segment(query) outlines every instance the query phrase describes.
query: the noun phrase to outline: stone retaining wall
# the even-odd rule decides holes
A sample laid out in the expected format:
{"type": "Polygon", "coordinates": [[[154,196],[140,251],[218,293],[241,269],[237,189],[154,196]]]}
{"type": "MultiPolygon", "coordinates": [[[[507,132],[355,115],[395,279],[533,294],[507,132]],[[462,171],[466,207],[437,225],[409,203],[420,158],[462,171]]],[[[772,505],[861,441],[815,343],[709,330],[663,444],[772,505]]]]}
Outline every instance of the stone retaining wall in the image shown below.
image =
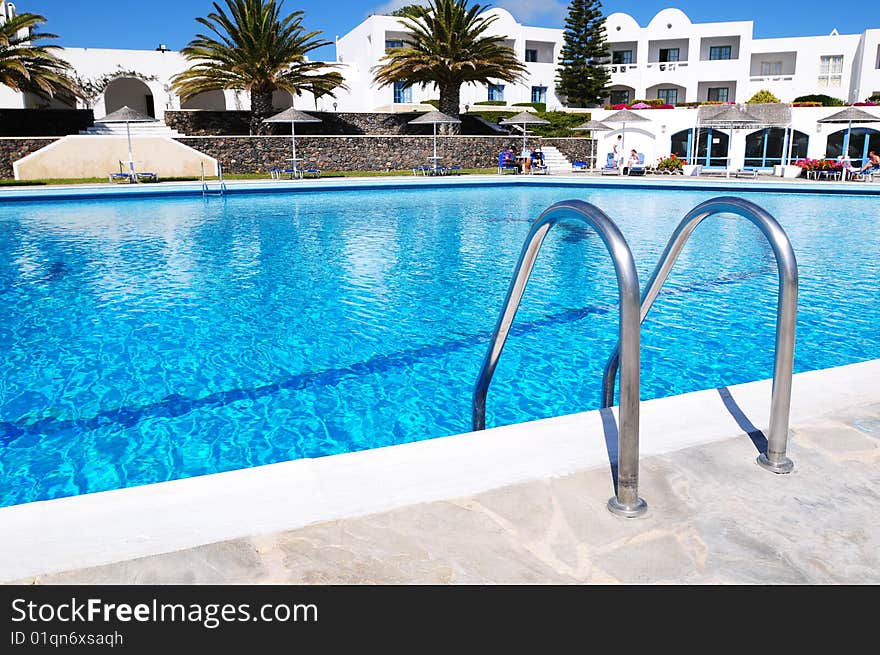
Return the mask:
{"type": "MultiPolygon", "coordinates": [[[[433,153],[433,137],[413,136],[304,136],[296,138],[297,157],[301,160],[300,166],[308,165],[324,170],[400,170],[428,164],[433,153]]],[[[219,160],[227,173],[267,173],[270,169],[289,164],[291,153],[291,141],[289,137],[277,136],[258,136],[254,137],[187,137],[177,139],[183,143],[219,160]]],[[[456,164],[466,168],[494,168],[497,164],[497,155],[502,149],[512,145],[518,150],[521,146],[521,139],[506,137],[448,137],[438,136],[438,155],[446,165],[456,164]]],[[[596,144],[592,139],[552,139],[528,138],[527,147],[543,144],[555,146],[570,159],[590,159],[596,144]]]]}
{"type": "MultiPolygon", "coordinates": [[[[428,164],[433,151],[432,136],[297,136],[297,154],[305,163],[326,170],[400,170],[428,164]]],[[[266,173],[272,168],[289,164],[291,141],[289,136],[261,136],[257,137],[181,137],[179,141],[221,161],[227,173],[266,173]]],[[[513,145],[518,150],[521,146],[521,139],[512,137],[438,136],[438,153],[445,164],[457,164],[467,168],[495,168],[500,149],[513,145]]],[[[0,138],[0,178],[13,178],[13,162],[53,142],[56,138],[34,137],[30,138],[0,138]]],[[[528,148],[538,144],[555,146],[571,160],[579,159],[590,161],[595,150],[595,140],[582,138],[528,138],[528,148]]]]}
{"type": "Polygon", "coordinates": [[[33,137],[31,138],[0,138],[0,179],[6,178],[10,179],[14,177],[13,167],[13,163],[29,154],[46,146],[58,140],[58,138],[46,137],[33,137]]]}
{"type": "Polygon", "coordinates": [[[0,137],[60,136],[78,133],[94,124],[93,110],[15,109],[0,109],[0,137]]]}
{"type": "MultiPolygon", "coordinates": [[[[432,135],[432,125],[409,125],[411,121],[425,112],[387,113],[362,113],[307,111],[310,116],[320,119],[321,123],[301,123],[296,126],[296,135],[432,135]]],[[[165,124],[185,136],[249,136],[250,111],[179,110],[165,112],[165,124]]],[[[461,133],[471,135],[491,135],[493,131],[475,117],[464,115],[462,119],[461,133]]],[[[289,124],[266,124],[266,135],[282,135],[291,133],[289,124]]]]}

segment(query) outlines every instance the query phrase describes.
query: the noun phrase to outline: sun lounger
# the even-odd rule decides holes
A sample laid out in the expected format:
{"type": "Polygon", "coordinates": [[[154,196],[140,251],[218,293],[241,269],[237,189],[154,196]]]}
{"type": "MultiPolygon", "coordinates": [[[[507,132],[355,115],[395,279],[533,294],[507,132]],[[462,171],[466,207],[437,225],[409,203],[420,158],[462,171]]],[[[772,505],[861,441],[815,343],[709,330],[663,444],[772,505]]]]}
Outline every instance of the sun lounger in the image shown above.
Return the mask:
{"type": "Polygon", "coordinates": [[[151,172],[139,172],[135,174],[136,180],[138,182],[146,181],[147,182],[158,182],[158,174],[151,172]]]}
{"type": "Polygon", "coordinates": [[[134,182],[135,180],[131,173],[125,172],[121,172],[117,173],[108,173],[108,182],[112,183],[116,183],[124,181],[130,183],[134,182]]]}
{"type": "Polygon", "coordinates": [[[589,170],[587,162],[577,160],[572,163],[572,172],[586,172],[589,170]]]}
{"type": "Polygon", "coordinates": [[[608,153],[605,166],[600,169],[600,175],[620,175],[621,172],[615,161],[612,153],[608,153]]]}
{"type": "Polygon", "coordinates": [[[629,166],[627,172],[629,176],[636,175],[644,175],[646,171],[646,167],[644,161],[644,153],[637,153],[639,163],[635,165],[629,166]]]}
{"type": "Polygon", "coordinates": [[[741,177],[746,177],[756,179],[758,175],[758,170],[754,168],[739,168],[741,169],[736,169],[733,173],[734,176],[738,178],[741,177]]]}
{"type": "Polygon", "coordinates": [[[311,168],[307,168],[305,169],[300,169],[300,177],[303,178],[307,177],[314,178],[321,178],[321,172],[319,169],[311,168]]]}

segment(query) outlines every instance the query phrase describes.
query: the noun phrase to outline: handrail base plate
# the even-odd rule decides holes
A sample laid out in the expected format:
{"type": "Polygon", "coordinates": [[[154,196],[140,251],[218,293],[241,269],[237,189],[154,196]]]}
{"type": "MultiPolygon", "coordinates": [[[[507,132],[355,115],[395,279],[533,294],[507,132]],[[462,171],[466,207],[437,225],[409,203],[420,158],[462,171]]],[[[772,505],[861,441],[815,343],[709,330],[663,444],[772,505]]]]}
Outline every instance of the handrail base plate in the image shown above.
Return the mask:
{"type": "Polygon", "coordinates": [[[620,503],[615,495],[609,499],[607,506],[608,510],[614,515],[626,518],[638,518],[644,516],[647,511],[647,502],[639,497],[635,507],[628,507],[620,503]]]}
{"type": "Polygon", "coordinates": [[[782,461],[778,463],[771,462],[767,457],[765,453],[759,455],[756,461],[759,466],[771,472],[778,474],[787,474],[791,473],[794,467],[794,462],[785,456],[782,461]]]}

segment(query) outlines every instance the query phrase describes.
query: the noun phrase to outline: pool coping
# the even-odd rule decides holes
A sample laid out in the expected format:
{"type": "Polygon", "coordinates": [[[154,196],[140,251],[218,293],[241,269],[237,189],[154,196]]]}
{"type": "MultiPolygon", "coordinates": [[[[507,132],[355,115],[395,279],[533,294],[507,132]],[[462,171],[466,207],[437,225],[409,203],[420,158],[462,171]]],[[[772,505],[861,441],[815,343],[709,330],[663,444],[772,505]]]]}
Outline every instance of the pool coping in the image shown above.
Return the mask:
{"type": "MultiPolygon", "coordinates": [[[[795,193],[880,196],[880,186],[870,182],[830,182],[775,178],[764,180],[670,176],[655,177],[585,176],[566,174],[547,176],[505,176],[487,174],[481,175],[428,177],[418,176],[356,177],[289,180],[226,180],[226,196],[259,193],[305,193],[358,190],[503,186],[549,186],[587,188],[610,188],[621,187],[641,189],[731,191],[750,193],[795,193]]],[[[164,182],[159,184],[122,185],[114,184],[51,185],[43,187],[22,187],[0,188],[0,201],[38,201],[52,199],[111,199],[157,197],[190,197],[203,195],[201,182],[164,182]]],[[[217,181],[209,181],[214,192],[205,199],[217,199],[217,181]]]]}
{"type": "MultiPolygon", "coordinates": [[[[608,496],[613,493],[609,463],[616,443],[606,443],[602,411],[592,411],[393,446],[314,459],[304,459],[179,480],[0,508],[0,577],[3,582],[165,553],[225,540],[289,530],[320,522],[365,515],[414,504],[458,497],[533,480],[558,477],[578,471],[609,467],[608,496]]],[[[740,436],[745,430],[717,389],[713,389],[641,402],[641,458],[740,436]]],[[[880,403],[880,363],[880,359],[794,375],[791,425],[856,405],[880,403]]],[[[763,380],[729,387],[730,397],[745,417],[760,429],[766,429],[772,380],[763,380]]],[[[590,497],[583,502],[603,507],[608,497],[590,497]]],[[[643,486],[640,491],[650,506],[652,490],[643,486]]]]}

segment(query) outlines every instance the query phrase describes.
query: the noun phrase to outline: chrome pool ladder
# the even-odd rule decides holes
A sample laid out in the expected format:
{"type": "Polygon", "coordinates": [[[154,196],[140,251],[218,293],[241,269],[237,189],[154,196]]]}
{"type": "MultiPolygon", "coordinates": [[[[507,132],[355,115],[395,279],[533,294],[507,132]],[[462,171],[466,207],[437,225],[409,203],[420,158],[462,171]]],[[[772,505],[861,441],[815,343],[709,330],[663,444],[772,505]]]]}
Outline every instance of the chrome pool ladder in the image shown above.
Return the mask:
{"type": "Polygon", "coordinates": [[[647,504],[638,494],[639,441],[640,341],[639,310],[639,281],[632,254],[620,230],[608,216],[594,205],[578,200],[558,202],[545,210],[534,223],[523,246],[491,343],[484,360],[473,394],[472,418],[474,430],[484,430],[485,424],[486,400],[488,389],[542,243],[550,229],[560,221],[574,219],[593,227],[602,239],[612,259],[617,277],[620,308],[618,331],[621,369],[621,397],[619,413],[617,469],[618,477],[617,494],[608,501],[608,507],[611,512],[624,517],[642,516],[647,511],[647,504]]]}
{"type": "Polygon", "coordinates": [[[214,194],[223,197],[226,191],[226,187],[223,175],[223,165],[219,162],[217,163],[218,177],[218,185],[215,189],[210,187],[205,177],[205,171],[204,161],[201,162],[201,175],[202,193],[203,197],[214,194]]]}
{"type": "MultiPolygon", "coordinates": [[[[794,251],[789,238],[776,219],[758,205],[743,199],[732,197],[719,197],[702,203],[690,211],[682,220],[669,240],[641,296],[640,323],[644,322],[683,247],[697,226],[708,217],[722,213],[732,213],[747,219],[757,227],[768,241],[775,256],[779,281],[778,290],[774,364],[767,452],[759,455],[757,464],[770,471],[780,474],[790,473],[795,465],[786,455],[789,426],[798,292],[798,269],[794,251]]],[[[603,378],[602,407],[613,407],[615,383],[622,341],[613,351],[606,364],[603,378]]]]}
{"type": "Polygon", "coordinates": [[[560,221],[574,219],[590,225],[599,234],[613,261],[618,284],[619,304],[618,342],[604,369],[602,406],[607,409],[614,405],[615,380],[620,369],[620,397],[617,460],[618,487],[616,495],[607,502],[611,512],[624,517],[637,517],[646,513],[647,505],[638,495],[639,460],[640,344],[641,324],[645,319],[680,253],[695,228],[705,219],[715,214],[730,213],[746,218],[759,228],[768,241],[775,255],[779,279],[774,369],[767,452],[759,455],[757,464],[775,473],[789,473],[794,465],[786,455],[791,398],[798,286],[797,263],[790,240],[778,222],[766,211],[754,203],[734,197],[720,197],[702,203],[689,212],[674,231],[640,299],[638,276],[630,249],[617,225],[596,206],[577,200],[562,201],[546,209],[532,225],[521,252],[498,320],[472,395],[472,422],[474,431],[485,430],[486,400],[489,387],[543,241],[550,229],[560,221]]]}

